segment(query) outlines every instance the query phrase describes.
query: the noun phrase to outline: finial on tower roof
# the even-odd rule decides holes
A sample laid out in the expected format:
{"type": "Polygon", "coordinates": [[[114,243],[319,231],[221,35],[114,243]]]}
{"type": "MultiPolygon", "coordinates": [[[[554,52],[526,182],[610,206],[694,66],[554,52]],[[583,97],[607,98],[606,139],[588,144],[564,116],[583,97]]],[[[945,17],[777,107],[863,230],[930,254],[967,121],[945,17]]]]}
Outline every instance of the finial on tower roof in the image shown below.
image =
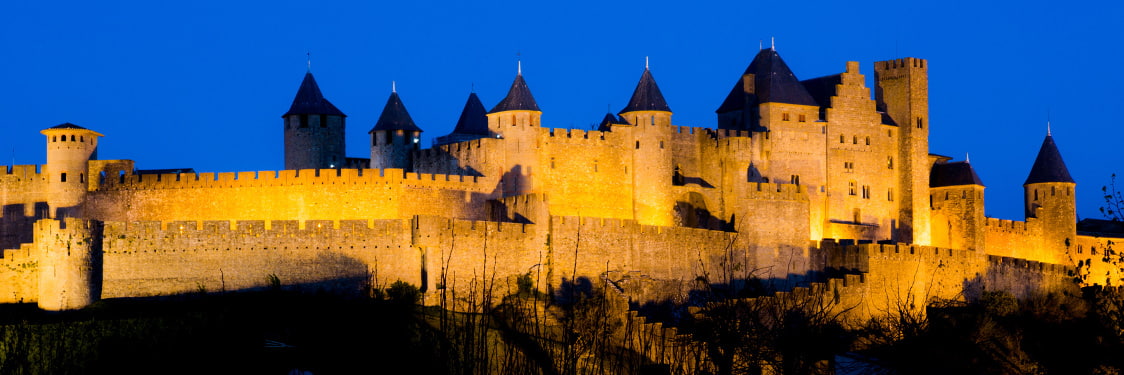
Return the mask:
{"type": "Polygon", "coordinates": [[[1051,136],[1051,125],[1049,120],[1048,119],[1047,126],[1047,136],[1051,136]]]}
{"type": "Polygon", "coordinates": [[[396,93],[396,81],[393,81],[392,79],[392,93],[396,93]]]}
{"type": "Polygon", "coordinates": [[[763,50],[763,40],[759,40],[759,51],[762,50],[763,50]]]}
{"type": "Polygon", "coordinates": [[[649,58],[647,55],[645,58],[645,68],[646,70],[649,69],[649,58]]]}
{"type": "Polygon", "coordinates": [[[965,162],[968,163],[970,163],[970,158],[969,153],[966,152],[965,158],[965,162]]]}
{"type": "Polygon", "coordinates": [[[311,53],[309,52],[306,53],[307,59],[307,69],[310,73],[311,69],[311,53]]]}
{"type": "Polygon", "coordinates": [[[775,37],[771,37],[771,49],[774,50],[775,50],[775,37]]]}

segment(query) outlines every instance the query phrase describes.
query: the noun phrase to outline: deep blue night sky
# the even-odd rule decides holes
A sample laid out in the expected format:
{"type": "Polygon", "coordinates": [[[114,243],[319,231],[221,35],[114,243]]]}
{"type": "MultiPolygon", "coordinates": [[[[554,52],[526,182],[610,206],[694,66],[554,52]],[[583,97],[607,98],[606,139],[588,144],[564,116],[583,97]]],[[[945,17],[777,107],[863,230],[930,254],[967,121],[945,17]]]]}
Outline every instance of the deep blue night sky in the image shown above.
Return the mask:
{"type": "Polygon", "coordinates": [[[472,2],[396,1],[330,3],[306,0],[260,2],[8,2],[0,33],[0,164],[39,164],[45,161],[41,129],[69,121],[105,134],[99,156],[103,159],[134,159],[142,169],[192,167],[200,172],[282,169],[282,119],[306,70],[306,52],[312,53],[312,69],[326,97],[348,115],[348,156],[369,157],[366,133],[374,124],[395,80],[402,99],[427,140],[450,132],[472,86],[489,109],[502,98],[515,75],[516,55],[520,54],[525,78],[543,111],[544,126],[587,129],[600,120],[608,108],[617,113],[626,103],[649,55],[653,73],[673,112],[676,125],[715,127],[715,110],[763,42],[775,36],[777,50],[801,80],[841,72],[847,61],[859,61],[870,82],[873,61],[910,56],[930,60],[931,152],[963,159],[966,152],[987,187],[987,215],[1022,220],[1022,186],[1051,119],[1054,137],[1078,185],[1078,215],[1100,219],[1100,189],[1121,166],[1124,129],[1120,120],[1124,34],[1118,25],[1124,14],[1120,1],[1063,9],[1058,3],[1036,0],[986,4],[981,1],[766,2],[674,2],[534,1],[472,2]]]}

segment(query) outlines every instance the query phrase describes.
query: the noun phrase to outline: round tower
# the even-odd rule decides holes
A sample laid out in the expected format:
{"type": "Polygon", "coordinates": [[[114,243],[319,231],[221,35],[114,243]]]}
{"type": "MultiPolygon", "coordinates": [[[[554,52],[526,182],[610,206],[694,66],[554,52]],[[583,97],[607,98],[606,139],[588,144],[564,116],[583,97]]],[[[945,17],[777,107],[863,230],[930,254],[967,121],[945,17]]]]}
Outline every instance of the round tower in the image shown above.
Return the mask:
{"type": "MultiPolygon", "coordinates": [[[[651,225],[672,226],[685,218],[676,219],[676,197],[672,196],[672,185],[682,185],[682,175],[672,165],[672,141],[671,112],[647,65],[627,106],[619,112],[619,117],[634,126],[633,131],[634,156],[633,161],[634,210],[633,215],[639,223],[651,225]]],[[[692,210],[700,208],[691,206],[692,210]]]]}
{"type": "Polygon", "coordinates": [[[522,74],[520,61],[517,66],[517,75],[505,97],[486,114],[489,135],[502,139],[502,151],[495,155],[501,170],[496,173],[501,176],[500,186],[503,196],[512,196],[541,191],[541,187],[535,185],[542,182],[534,178],[540,165],[539,152],[541,146],[539,136],[542,112],[539,108],[522,74]]]}
{"type": "Polygon", "coordinates": [[[1076,243],[1076,214],[1074,190],[1076,185],[1070,174],[1052,137],[1048,132],[1024,185],[1026,218],[1036,218],[1041,228],[1044,254],[1044,261],[1058,263],[1062,262],[1065,251],[1076,243]]]}
{"type": "Polygon", "coordinates": [[[42,220],[36,223],[35,242],[39,262],[38,273],[38,307],[44,310],[53,311],[70,310],[84,308],[100,298],[100,275],[101,231],[99,222],[68,218],[63,220],[42,220]]]}
{"type": "Polygon", "coordinates": [[[284,121],[284,145],[285,169],[320,169],[341,168],[346,164],[345,147],[345,134],[346,116],[323,96],[311,72],[307,72],[293,101],[289,110],[282,117],[284,121]]]}
{"type": "Polygon", "coordinates": [[[396,88],[392,88],[392,92],[376,124],[369,132],[371,139],[371,168],[375,169],[398,168],[410,173],[414,170],[413,163],[414,153],[420,150],[420,137],[422,130],[413,121],[397,93],[396,88]]]}
{"type": "Polygon", "coordinates": [[[88,191],[88,165],[90,160],[96,159],[97,155],[98,138],[104,135],[70,123],[65,123],[40,131],[46,136],[47,150],[47,165],[43,173],[48,179],[47,203],[50,208],[50,217],[60,219],[66,217],[82,217],[81,207],[88,191]]]}

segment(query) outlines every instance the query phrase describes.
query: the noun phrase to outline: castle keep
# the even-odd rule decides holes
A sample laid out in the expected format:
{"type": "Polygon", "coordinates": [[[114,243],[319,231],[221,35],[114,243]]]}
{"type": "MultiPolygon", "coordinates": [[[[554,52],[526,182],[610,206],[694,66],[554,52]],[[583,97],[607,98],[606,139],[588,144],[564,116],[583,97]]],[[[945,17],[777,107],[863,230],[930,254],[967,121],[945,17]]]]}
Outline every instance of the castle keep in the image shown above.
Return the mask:
{"type": "Polygon", "coordinates": [[[874,62],[874,88],[867,87],[858,62],[847,62],[839,74],[800,81],[774,49],[763,49],[740,75],[731,73],[732,89],[717,109],[715,127],[677,126],[651,71],[646,66],[628,104],[617,113],[607,113],[597,130],[549,128],[539,122],[542,112],[520,70],[505,97],[489,110],[476,94],[470,94],[453,133],[439,137],[432,148],[420,148],[421,127],[411,119],[403,98],[393,91],[370,135],[369,158],[346,157],[344,138],[347,115],[327,100],[309,71],[282,120],[285,170],[230,173],[136,170],[132,160],[100,160],[96,151],[103,134],[69,123],[46,129],[47,165],[14,165],[0,171],[0,196],[4,208],[0,228],[0,302],[34,302],[50,310],[81,308],[100,298],[140,297],[261,288],[274,276],[285,285],[346,291],[403,280],[419,286],[433,304],[442,289],[470,291],[490,279],[497,293],[514,289],[514,277],[531,274],[540,289],[549,290],[584,279],[640,277],[676,287],[667,293],[685,295],[693,281],[754,277],[780,283],[821,282],[839,298],[855,300],[864,314],[876,314],[904,298],[922,306],[928,297],[961,298],[979,289],[1004,289],[1023,295],[1058,287],[1080,274],[1090,275],[1089,282],[1112,283],[1118,276],[1095,252],[1109,244],[1107,239],[1077,232],[1073,182],[1053,138],[1048,133],[1025,183],[1026,221],[1008,221],[984,217],[984,185],[968,162],[929,153],[927,60],[911,58],[874,62]],[[822,278],[826,272],[847,276],[834,282],[822,278]]]}

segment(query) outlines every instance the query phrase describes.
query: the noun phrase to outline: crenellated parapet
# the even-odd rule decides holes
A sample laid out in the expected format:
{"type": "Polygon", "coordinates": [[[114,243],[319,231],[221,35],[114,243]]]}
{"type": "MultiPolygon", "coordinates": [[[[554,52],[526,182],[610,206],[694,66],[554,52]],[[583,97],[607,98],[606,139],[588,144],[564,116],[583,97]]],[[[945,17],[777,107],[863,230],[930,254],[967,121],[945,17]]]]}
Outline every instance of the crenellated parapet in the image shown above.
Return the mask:
{"type": "Polygon", "coordinates": [[[484,191],[491,187],[480,183],[479,178],[474,176],[420,173],[413,173],[391,168],[392,169],[322,169],[205,173],[155,174],[121,174],[117,176],[106,176],[98,186],[97,190],[142,190],[265,187],[276,187],[318,185],[401,185],[415,187],[438,188],[474,191],[484,191]]]}

